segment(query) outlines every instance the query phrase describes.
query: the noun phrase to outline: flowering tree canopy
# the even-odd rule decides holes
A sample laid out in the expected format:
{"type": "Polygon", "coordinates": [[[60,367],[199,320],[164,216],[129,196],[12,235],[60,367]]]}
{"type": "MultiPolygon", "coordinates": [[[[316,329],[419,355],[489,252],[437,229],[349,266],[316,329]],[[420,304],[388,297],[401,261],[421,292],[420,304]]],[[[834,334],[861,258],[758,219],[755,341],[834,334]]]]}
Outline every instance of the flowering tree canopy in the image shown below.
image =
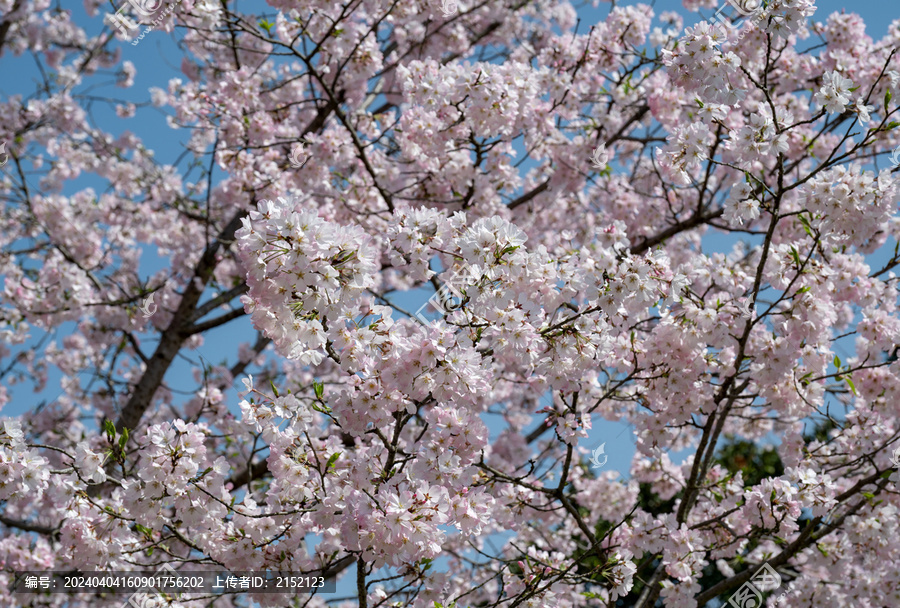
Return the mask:
{"type": "Polygon", "coordinates": [[[0,189],[0,405],[30,404],[59,379],[62,394],[0,424],[0,598],[2,606],[119,606],[122,596],[11,593],[14,572],[53,570],[279,570],[351,581],[352,593],[292,597],[257,593],[172,602],[183,606],[436,607],[721,606],[756,607],[745,586],[764,563],[782,578],[780,591],[756,590],[772,606],[900,606],[900,376],[897,283],[900,179],[900,19],[876,42],[855,14],[816,15],[815,0],[771,0],[738,22],[711,18],[714,0],[684,0],[684,11],[658,13],[647,4],[606,4],[590,24],[566,0],[394,0],[140,1],[111,16],[110,2],[84,0],[85,18],[50,0],[0,0],[0,47],[5,57],[31,55],[33,91],[0,102],[0,137],[5,143],[0,189]],[[148,51],[155,27],[178,37],[183,77],[137,92],[132,55],[148,51]],[[588,433],[606,421],[630,424],[637,450],[625,475],[591,466],[588,433]],[[184,149],[170,156],[148,149],[146,121],[161,114],[184,149]],[[210,364],[196,356],[212,332],[226,328],[249,339],[210,364]],[[170,384],[173,370],[190,365],[197,389],[183,397],[170,384]],[[421,287],[438,291],[440,314],[415,315],[421,287]],[[132,98],[98,95],[111,78],[132,98]]]}

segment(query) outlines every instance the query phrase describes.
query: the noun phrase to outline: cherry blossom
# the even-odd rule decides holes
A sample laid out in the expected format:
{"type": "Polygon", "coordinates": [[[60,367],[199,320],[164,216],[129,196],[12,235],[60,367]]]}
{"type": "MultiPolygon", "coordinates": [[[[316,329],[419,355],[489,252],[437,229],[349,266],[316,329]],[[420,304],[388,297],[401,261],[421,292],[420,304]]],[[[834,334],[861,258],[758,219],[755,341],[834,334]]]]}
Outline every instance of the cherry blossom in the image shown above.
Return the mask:
{"type": "MultiPolygon", "coordinates": [[[[265,7],[219,2],[130,3],[115,16],[98,0],[67,8],[44,0],[1,1],[0,47],[15,61],[37,62],[0,105],[0,141],[5,142],[0,223],[0,605],[119,606],[123,596],[13,595],[12,575],[23,570],[276,570],[336,580],[342,600],[316,593],[305,605],[351,607],[697,607],[724,603],[766,562],[784,579],[767,605],[897,606],[900,361],[898,172],[891,165],[900,144],[900,32],[895,21],[878,40],[853,11],[825,14],[813,0],[774,0],[732,25],[713,15],[721,2],[686,0],[676,13],[636,1],[599,4],[592,12],[565,1],[467,3],[446,16],[434,2],[267,2],[265,7]],[[176,72],[144,69],[147,34],[179,53],[176,72]],[[602,444],[611,457],[603,469],[592,468],[589,456],[602,444]]],[[[253,593],[169,602],[173,606],[283,606],[285,595],[253,593]]]]}

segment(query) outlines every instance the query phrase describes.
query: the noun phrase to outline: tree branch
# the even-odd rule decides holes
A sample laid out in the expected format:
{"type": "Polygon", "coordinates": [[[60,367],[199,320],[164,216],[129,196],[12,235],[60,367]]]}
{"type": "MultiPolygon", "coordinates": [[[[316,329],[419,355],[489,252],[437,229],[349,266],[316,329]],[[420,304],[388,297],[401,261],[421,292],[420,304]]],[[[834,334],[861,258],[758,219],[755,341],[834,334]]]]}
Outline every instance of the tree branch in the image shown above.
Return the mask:
{"type": "Polygon", "coordinates": [[[36,524],[32,524],[18,520],[13,519],[1,514],[0,515],[0,523],[8,527],[13,527],[28,532],[33,532],[52,537],[56,536],[58,532],[58,528],[50,528],[36,524]]]}

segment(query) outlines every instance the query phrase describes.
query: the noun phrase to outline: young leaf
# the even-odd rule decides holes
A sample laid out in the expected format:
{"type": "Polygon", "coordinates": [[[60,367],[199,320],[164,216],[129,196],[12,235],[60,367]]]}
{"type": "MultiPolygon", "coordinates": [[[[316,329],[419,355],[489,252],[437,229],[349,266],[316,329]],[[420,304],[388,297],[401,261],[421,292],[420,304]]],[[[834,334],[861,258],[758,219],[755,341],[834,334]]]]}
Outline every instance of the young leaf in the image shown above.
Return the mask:
{"type": "Polygon", "coordinates": [[[809,221],[809,219],[802,213],[797,216],[804,230],[808,236],[813,237],[813,235],[809,221]]]}
{"type": "Polygon", "coordinates": [[[855,385],[849,375],[845,375],[840,378],[845,382],[846,382],[848,386],[852,392],[855,396],[859,396],[857,391],[855,385]]]}
{"type": "Polygon", "coordinates": [[[342,453],[340,452],[336,452],[328,459],[326,466],[326,472],[331,470],[342,453]]]}

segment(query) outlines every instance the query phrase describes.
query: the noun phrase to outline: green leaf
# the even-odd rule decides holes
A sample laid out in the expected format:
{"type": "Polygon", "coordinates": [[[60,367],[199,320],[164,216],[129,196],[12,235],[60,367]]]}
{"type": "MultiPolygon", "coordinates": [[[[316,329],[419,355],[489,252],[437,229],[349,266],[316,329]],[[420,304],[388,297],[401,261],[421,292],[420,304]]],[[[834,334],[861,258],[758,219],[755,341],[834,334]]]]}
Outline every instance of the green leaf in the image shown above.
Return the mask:
{"type": "Polygon", "coordinates": [[[324,414],[330,414],[332,410],[327,406],[314,403],[313,402],[312,407],[314,410],[324,414]]]}
{"type": "Polygon", "coordinates": [[[103,429],[109,438],[111,442],[116,433],[114,424],[111,420],[107,419],[103,421],[103,429]]]}
{"type": "Polygon", "coordinates": [[[124,450],[129,438],[129,433],[127,428],[123,428],[123,433],[119,440],[119,447],[124,450]]]}
{"type": "Polygon", "coordinates": [[[855,386],[851,378],[847,375],[846,375],[841,378],[844,382],[846,382],[848,386],[852,392],[855,396],[859,396],[855,386]]]}
{"type": "Polygon", "coordinates": [[[860,87],[861,86],[857,86],[850,89],[849,88],[849,92],[853,92],[857,91],[860,87]]]}
{"type": "Polygon", "coordinates": [[[277,388],[272,380],[270,380],[270,384],[274,394],[276,398],[279,397],[279,393],[277,388]]]}
{"type": "Polygon", "coordinates": [[[331,456],[327,462],[326,467],[326,472],[331,471],[334,466],[336,462],[342,453],[340,452],[335,452],[331,456]]]}
{"type": "Polygon", "coordinates": [[[839,369],[842,367],[842,363],[840,358],[836,354],[833,361],[836,368],[839,369]]]}
{"type": "Polygon", "coordinates": [[[802,265],[801,264],[799,253],[796,248],[797,247],[792,246],[790,252],[793,260],[797,266],[798,268],[802,265]]]}
{"type": "Polygon", "coordinates": [[[890,102],[892,98],[892,95],[890,89],[887,89],[885,94],[884,101],[884,109],[887,109],[890,102]]]}
{"type": "Polygon", "coordinates": [[[819,543],[816,543],[816,547],[819,551],[824,557],[828,557],[828,551],[822,547],[819,543]]]}
{"type": "Polygon", "coordinates": [[[347,250],[341,249],[335,256],[331,261],[332,266],[336,267],[341,265],[350,260],[355,258],[358,253],[354,250],[347,250]]]}
{"type": "Polygon", "coordinates": [[[809,379],[813,374],[813,372],[809,372],[803,375],[799,380],[799,381],[803,386],[807,386],[809,383],[809,379]]]}
{"type": "Polygon", "coordinates": [[[321,400],[323,396],[324,392],[324,387],[323,383],[319,382],[313,382],[313,386],[316,397],[321,400]]]}
{"type": "Polygon", "coordinates": [[[809,220],[805,215],[801,213],[797,217],[805,231],[808,236],[813,237],[813,236],[809,220]]]}

